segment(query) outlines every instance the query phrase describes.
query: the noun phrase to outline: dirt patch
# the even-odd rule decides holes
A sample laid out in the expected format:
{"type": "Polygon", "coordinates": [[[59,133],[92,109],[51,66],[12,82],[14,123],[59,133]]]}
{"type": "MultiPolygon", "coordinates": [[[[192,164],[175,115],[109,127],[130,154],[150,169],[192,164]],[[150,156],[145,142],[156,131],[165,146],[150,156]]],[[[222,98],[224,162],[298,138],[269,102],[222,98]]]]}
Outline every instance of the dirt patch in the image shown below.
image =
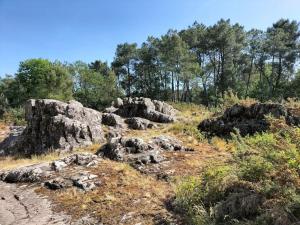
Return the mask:
{"type": "Polygon", "coordinates": [[[73,189],[60,190],[56,191],[51,191],[41,187],[38,192],[48,196],[53,202],[57,204],[56,211],[64,211],[69,214],[74,218],[78,218],[87,214],[98,219],[105,224],[133,224],[141,222],[144,224],[155,224],[155,221],[165,218],[171,220],[176,220],[167,210],[165,206],[165,202],[173,193],[170,185],[163,181],[159,181],[150,176],[143,175],[125,163],[114,162],[109,160],[104,160],[95,168],[88,169],[90,173],[97,175],[102,184],[94,191],[88,192],[84,192],[73,189]]]}

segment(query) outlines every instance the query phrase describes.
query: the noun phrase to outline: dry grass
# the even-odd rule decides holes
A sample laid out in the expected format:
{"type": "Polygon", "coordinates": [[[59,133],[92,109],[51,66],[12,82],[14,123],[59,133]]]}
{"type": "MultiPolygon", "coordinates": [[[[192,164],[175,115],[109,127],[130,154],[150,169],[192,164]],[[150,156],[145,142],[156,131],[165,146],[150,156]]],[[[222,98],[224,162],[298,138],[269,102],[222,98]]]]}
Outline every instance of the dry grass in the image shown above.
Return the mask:
{"type": "Polygon", "coordinates": [[[101,182],[101,186],[95,190],[87,193],[82,192],[75,189],[69,189],[61,191],[51,191],[41,188],[38,192],[51,196],[52,200],[57,204],[56,210],[63,210],[77,218],[88,214],[99,219],[105,224],[135,224],[141,222],[144,224],[154,224],[156,218],[160,215],[163,217],[169,214],[165,208],[165,201],[169,195],[173,195],[172,190],[168,184],[164,182],[156,180],[152,177],[141,174],[126,164],[115,162],[108,160],[103,160],[98,167],[90,170],[91,173],[98,175],[101,182]]]}
{"type": "Polygon", "coordinates": [[[74,151],[70,152],[63,153],[57,152],[53,152],[41,155],[33,155],[29,158],[25,158],[20,156],[15,157],[9,156],[4,157],[0,157],[0,170],[14,169],[15,168],[26,166],[39,163],[52,162],[50,161],[56,160],[60,158],[68,156],[75,153],[85,152],[94,153],[99,149],[100,145],[99,144],[95,144],[93,145],[85,148],[75,149],[74,151]]]}
{"type": "Polygon", "coordinates": [[[4,140],[9,134],[9,126],[3,122],[0,122],[0,141],[4,140]]]}

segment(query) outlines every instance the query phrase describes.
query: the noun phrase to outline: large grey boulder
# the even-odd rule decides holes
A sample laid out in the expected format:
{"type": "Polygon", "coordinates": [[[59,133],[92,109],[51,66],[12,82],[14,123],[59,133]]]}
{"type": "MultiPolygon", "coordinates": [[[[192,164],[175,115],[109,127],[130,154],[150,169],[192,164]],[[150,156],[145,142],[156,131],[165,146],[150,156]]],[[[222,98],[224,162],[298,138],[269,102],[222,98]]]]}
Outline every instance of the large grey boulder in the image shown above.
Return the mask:
{"type": "Polygon", "coordinates": [[[173,107],[166,103],[161,101],[153,100],[149,98],[137,97],[133,98],[129,97],[130,98],[118,99],[113,102],[113,106],[105,110],[107,112],[112,112],[126,118],[133,117],[139,117],[147,119],[154,122],[167,123],[174,122],[177,111],[173,107]]]}
{"type": "Polygon", "coordinates": [[[264,116],[271,115],[276,118],[284,117],[288,125],[293,125],[300,126],[300,118],[294,115],[286,108],[282,104],[268,103],[255,103],[250,106],[246,106],[237,104],[225,110],[224,114],[218,118],[212,119],[207,119],[203,121],[199,124],[198,129],[211,135],[224,136],[229,136],[231,132],[234,132],[234,129],[238,129],[242,136],[251,135],[257,132],[263,132],[269,129],[270,124],[264,116]]]}
{"type": "Polygon", "coordinates": [[[189,148],[183,146],[181,142],[171,137],[165,136],[153,137],[149,142],[144,142],[143,139],[133,137],[129,138],[119,137],[110,139],[106,144],[101,147],[97,154],[104,157],[108,158],[112,160],[129,162],[134,165],[145,165],[151,163],[160,163],[164,159],[163,155],[163,151],[193,151],[193,149],[189,148]]]}
{"type": "Polygon", "coordinates": [[[83,105],[76,101],[71,101],[67,103],[50,99],[40,99],[38,100],[29,100],[25,106],[25,118],[27,122],[27,127],[15,142],[13,146],[9,146],[9,148],[0,144],[0,149],[10,153],[25,154],[23,155],[40,154],[57,149],[64,150],[71,150],[77,147],[82,147],[90,145],[94,143],[99,143],[104,140],[103,133],[101,126],[101,121],[102,117],[101,113],[95,110],[83,107],[83,105]]]}

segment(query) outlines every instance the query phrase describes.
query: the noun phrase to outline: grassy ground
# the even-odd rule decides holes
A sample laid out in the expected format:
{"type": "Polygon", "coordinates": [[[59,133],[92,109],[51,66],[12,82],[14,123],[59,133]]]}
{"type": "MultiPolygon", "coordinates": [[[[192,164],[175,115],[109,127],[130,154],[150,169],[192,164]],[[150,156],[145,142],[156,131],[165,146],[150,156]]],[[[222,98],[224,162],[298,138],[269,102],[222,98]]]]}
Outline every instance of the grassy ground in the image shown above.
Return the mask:
{"type": "MultiPolygon", "coordinates": [[[[225,225],[267,225],[271,224],[282,225],[296,224],[300,219],[300,129],[288,127],[282,120],[271,119],[271,130],[265,133],[243,138],[237,134],[229,140],[217,137],[207,140],[197,129],[197,125],[204,119],[219,115],[225,107],[238,103],[249,105],[256,101],[249,99],[241,101],[234,96],[229,96],[222,108],[208,109],[202,106],[191,104],[171,103],[179,112],[178,119],[175,123],[161,125],[157,128],[144,131],[137,131],[131,130],[124,134],[128,137],[139,137],[146,141],[156,136],[165,135],[174,137],[182,141],[185,146],[194,148],[194,152],[185,153],[179,152],[165,152],[164,156],[168,162],[159,168],[160,172],[170,174],[171,179],[165,180],[157,179],[154,173],[144,174],[137,171],[127,164],[108,160],[104,160],[95,168],[89,169],[91,173],[98,175],[102,183],[96,190],[85,193],[72,188],[63,190],[51,191],[44,188],[39,188],[38,192],[52,199],[55,204],[55,210],[64,211],[76,218],[89,214],[99,219],[105,224],[157,224],[168,221],[174,221],[179,224],[212,225],[220,224],[225,225]],[[172,210],[169,209],[172,200],[172,210]]],[[[8,169],[40,162],[48,162],[63,156],[56,153],[52,153],[41,156],[34,156],[29,159],[8,157],[0,159],[0,169],[8,169]]],[[[300,116],[300,105],[298,101],[290,100],[284,103],[294,113],[300,116]]],[[[8,126],[0,122],[0,140],[8,134],[8,126]]],[[[88,148],[75,150],[79,152],[96,152],[100,146],[95,145],[88,148]]]]}

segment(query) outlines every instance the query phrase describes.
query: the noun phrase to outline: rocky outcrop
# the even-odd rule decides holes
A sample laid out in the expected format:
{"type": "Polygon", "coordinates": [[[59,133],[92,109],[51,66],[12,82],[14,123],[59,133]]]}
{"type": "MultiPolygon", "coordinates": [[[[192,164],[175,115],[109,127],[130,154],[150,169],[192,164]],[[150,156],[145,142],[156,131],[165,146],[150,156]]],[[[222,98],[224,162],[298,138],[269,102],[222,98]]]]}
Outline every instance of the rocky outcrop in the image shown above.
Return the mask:
{"type": "Polygon", "coordinates": [[[25,110],[25,118],[27,122],[27,127],[19,137],[15,140],[13,145],[8,146],[1,144],[0,147],[0,151],[1,149],[8,153],[13,153],[29,155],[34,154],[39,154],[57,149],[66,150],[72,150],[73,148],[87,146],[93,143],[100,143],[103,139],[103,132],[101,126],[101,120],[102,116],[100,112],[84,107],[81,103],[74,101],[67,103],[55,100],[47,99],[41,99],[39,100],[30,100],[26,103],[25,110]]]}
{"type": "Polygon", "coordinates": [[[125,138],[119,137],[121,138],[113,138],[98,151],[98,154],[102,156],[113,160],[120,161],[131,161],[137,159],[137,156],[144,157],[145,155],[149,155],[148,153],[152,150],[154,150],[154,148],[143,141],[142,139],[138,138],[125,138]]]}
{"type": "Polygon", "coordinates": [[[0,180],[10,183],[27,182],[37,182],[42,180],[48,177],[49,175],[50,168],[49,164],[45,163],[43,164],[33,165],[19,168],[8,171],[2,172],[4,173],[0,173],[0,180]]]}
{"type": "Polygon", "coordinates": [[[142,139],[138,138],[112,138],[108,143],[101,147],[97,154],[103,157],[118,161],[125,161],[131,164],[136,165],[145,165],[151,163],[160,163],[164,158],[161,153],[164,151],[193,151],[193,149],[187,148],[182,145],[179,141],[173,138],[165,136],[161,136],[152,138],[149,142],[145,143],[142,139]]]}
{"type": "Polygon", "coordinates": [[[261,103],[257,103],[248,107],[243,105],[239,105],[237,104],[227,109],[222,116],[214,119],[208,119],[201,122],[197,128],[201,131],[206,132],[210,135],[225,136],[229,136],[231,132],[233,132],[235,128],[238,129],[241,135],[244,136],[248,134],[251,135],[257,132],[262,132],[267,131],[270,125],[265,116],[269,115],[269,114],[276,118],[284,117],[288,125],[300,125],[300,118],[293,115],[281,104],[261,103]]]}
{"type": "Polygon", "coordinates": [[[173,107],[166,103],[161,101],[153,100],[148,98],[138,97],[132,98],[128,97],[130,98],[118,99],[113,102],[112,106],[104,111],[114,113],[126,118],[133,117],[140,117],[154,122],[165,123],[169,123],[175,120],[176,111],[173,107]]]}

